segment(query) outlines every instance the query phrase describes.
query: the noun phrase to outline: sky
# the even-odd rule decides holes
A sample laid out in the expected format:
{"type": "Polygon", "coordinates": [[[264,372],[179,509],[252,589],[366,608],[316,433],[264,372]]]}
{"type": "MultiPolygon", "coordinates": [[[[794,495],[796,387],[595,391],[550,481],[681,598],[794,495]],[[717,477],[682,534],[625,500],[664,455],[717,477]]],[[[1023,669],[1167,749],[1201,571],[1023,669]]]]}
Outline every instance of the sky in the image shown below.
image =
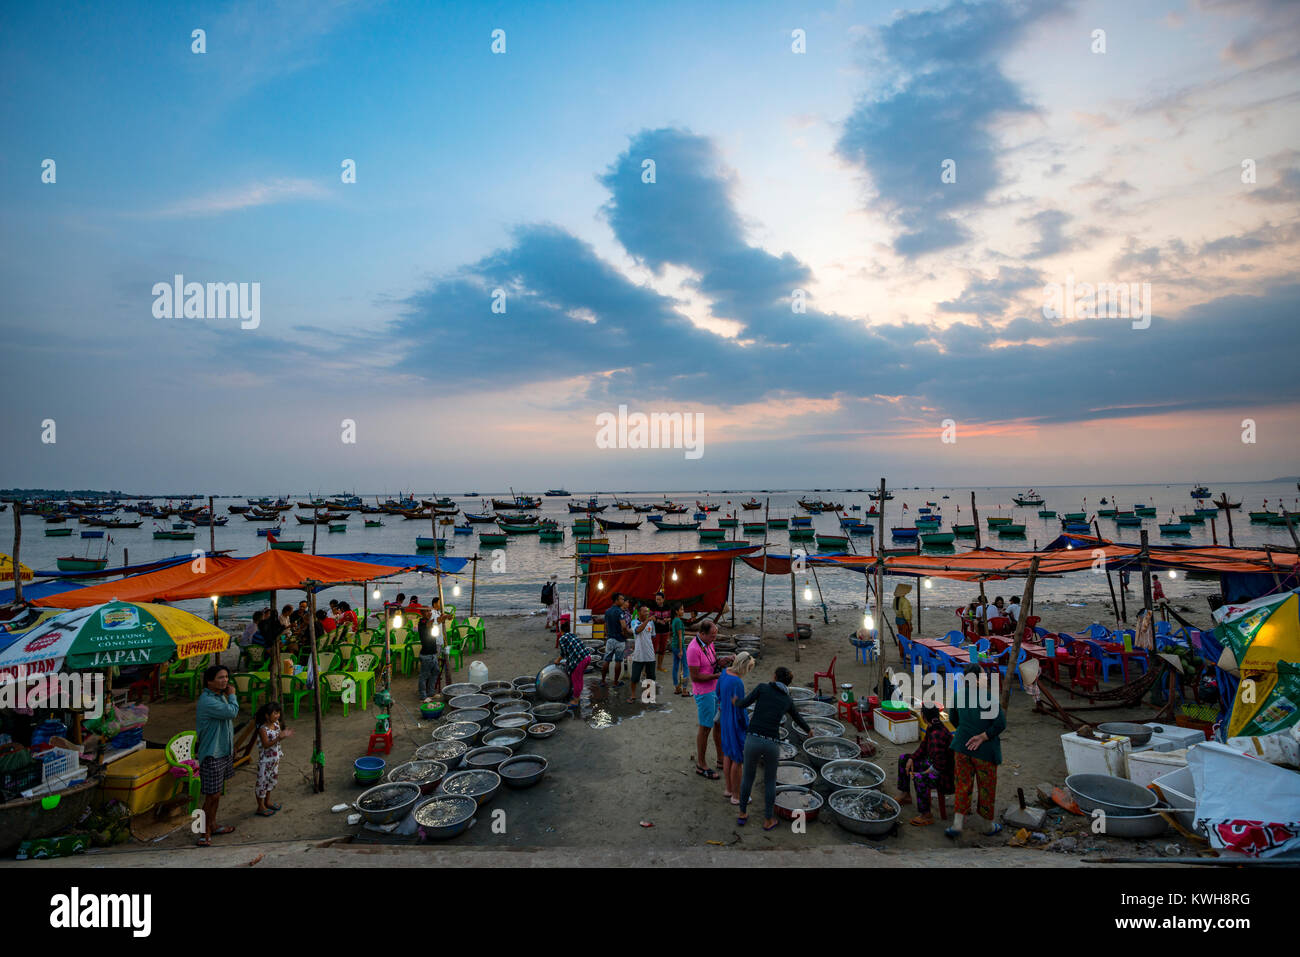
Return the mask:
{"type": "Polygon", "coordinates": [[[9,10],[0,42],[0,286],[4,291],[0,486],[233,492],[862,486],[866,484],[993,485],[1259,480],[1300,472],[1300,315],[1300,3],[1272,0],[733,3],[285,3],[53,4],[9,10]],[[625,406],[629,415],[690,416],[702,440],[695,449],[606,447],[597,423],[625,406]],[[258,284],[256,320],[166,312],[159,287],[187,282],[258,284]],[[1052,292],[1088,283],[1135,290],[1127,311],[1045,310],[1052,292]]]}

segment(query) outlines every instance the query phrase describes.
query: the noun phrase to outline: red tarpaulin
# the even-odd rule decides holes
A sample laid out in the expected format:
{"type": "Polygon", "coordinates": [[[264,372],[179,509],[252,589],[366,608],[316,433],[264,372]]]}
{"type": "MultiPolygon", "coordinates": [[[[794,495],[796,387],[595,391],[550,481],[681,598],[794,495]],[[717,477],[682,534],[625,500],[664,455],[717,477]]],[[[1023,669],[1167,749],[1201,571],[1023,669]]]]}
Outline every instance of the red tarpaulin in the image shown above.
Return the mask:
{"type": "Polygon", "coordinates": [[[614,593],[627,594],[634,603],[652,605],[655,593],[663,590],[667,604],[681,603],[689,612],[710,614],[721,612],[727,603],[733,560],[758,550],[759,545],[748,548],[686,552],[592,555],[588,559],[586,602],[595,615],[609,608],[614,593]]]}

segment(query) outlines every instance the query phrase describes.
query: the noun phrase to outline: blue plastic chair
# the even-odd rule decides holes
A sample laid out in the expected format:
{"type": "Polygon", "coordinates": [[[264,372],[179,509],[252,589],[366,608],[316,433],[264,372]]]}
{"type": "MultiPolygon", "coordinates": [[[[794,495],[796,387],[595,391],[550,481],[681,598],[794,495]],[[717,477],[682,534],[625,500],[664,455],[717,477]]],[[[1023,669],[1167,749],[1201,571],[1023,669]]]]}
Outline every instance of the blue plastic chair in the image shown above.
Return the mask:
{"type": "Polygon", "coordinates": [[[961,674],[961,668],[953,658],[945,652],[936,650],[933,655],[936,670],[953,674],[961,674]]]}
{"type": "Polygon", "coordinates": [[[1086,635],[1092,639],[1098,641],[1106,639],[1111,635],[1110,630],[1097,623],[1092,623],[1085,631],[1086,635]]]}
{"type": "MultiPolygon", "coordinates": [[[[860,640],[855,637],[850,637],[850,641],[855,650],[855,662],[859,661],[864,664],[876,660],[876,644],[874,639],[860,640]]],[[[900,637],[900,641],[905,639],[900,637]]]]}
{"type": "Polygon", "coordinates": [[[959,630],[950,630],[943,636],[943,640],[954,646],[960,646],[964,640],[964,634],[959,630]]]}
{"type": "Polygon", "coordinates": [[[1167,636],[1171,634],[1171,627],[1169,622],[1161,620],[1157,622],[1154,634],[1157,636],[1167,636]]]}
{"type": "Polygon", "coordinates": [[[1091,652],[1091,656],[1097,660],[1102,670],[1102,680],[1110,681],[1110,669],[1114,667],[1123,670],[1123,664],[1121,655],[1106,651],[1101,645],[1099,641],[1093,640],[1086,640],[1091,652]]]}
{"type": "Polygon", "coordinates": [[[987,655],[991,646],[989,638],[982,638],[977,642],[976,642],[974,647],[979,653],[987,655]]]}
{"type": "Polygon", "coordinates": [[[908,663],[909,667],[915,663],[915,647],[912,640],[900,634],[898,640],[902,656],[908,663]]]}

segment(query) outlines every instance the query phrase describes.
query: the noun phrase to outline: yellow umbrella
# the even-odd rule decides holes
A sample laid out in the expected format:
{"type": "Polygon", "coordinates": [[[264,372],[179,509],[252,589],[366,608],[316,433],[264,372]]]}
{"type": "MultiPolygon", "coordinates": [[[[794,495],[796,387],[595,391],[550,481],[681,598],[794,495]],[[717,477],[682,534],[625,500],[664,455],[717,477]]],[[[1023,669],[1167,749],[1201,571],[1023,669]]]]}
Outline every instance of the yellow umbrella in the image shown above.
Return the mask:
{"type": "Polygon", "coordinates": [[[1237,662],[1241,679],[1228,728],[1228,736],[1258,736],[1281,730],[1297,722],[1295,702],[1300,699],[1300,590],[1260,598],[1240,606],[1226,606],[1217,614],[1216,636],[1237,662]]]}
{"type": "MultiPolygon", "coordinates": [[[[0,553],[0,581],[10,581],[14,579],[14,562],[11,555],[0,553]]],[[[34,577],[34,573],[32,569],[25,565],[19,564],[19,573],[22,581],[31,581],[34,577]]]]}

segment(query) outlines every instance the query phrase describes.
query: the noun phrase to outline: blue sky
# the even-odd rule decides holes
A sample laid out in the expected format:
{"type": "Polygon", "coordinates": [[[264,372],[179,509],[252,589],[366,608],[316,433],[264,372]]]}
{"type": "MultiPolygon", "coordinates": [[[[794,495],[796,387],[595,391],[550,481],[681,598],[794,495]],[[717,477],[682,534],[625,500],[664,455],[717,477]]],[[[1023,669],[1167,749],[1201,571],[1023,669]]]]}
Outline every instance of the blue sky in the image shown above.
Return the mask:
{"type": "Polygon", "coordinates": [[[1007,0],[987,3],[461,4],[350,3],[67,5],[11,11],[0,45],[3,338],[8,359],[0,485],[245,489],[503,486],[640,487],[854,485],[882,472],[914,484],[1256,479],[1296,471],[1298,249],[1300,4],[1259,0],[1079,3],[1007,0]],[[707,454],[690,462],[677,451],[596,449],[594,417],[623,403],[635,410],[704,413],[707,454]],[[190,281],[261,283],[261,325],[153,317],[151,286],[180,272],[190,281]],[[1151,328],[1118,319],[1044,319],[1043,286],[1067,279],[1152,284],[1151,328]],[[340,442],[342,419],[357,422],[355,445],[340,442]],[[357,183],[340,182],[342,160],[356,160],[357,183]],[[43,159],[57,161],[57,183],[41,183],[43,159]],[[190,52],[193,29],[205,29],[207,53],[190,52]],[[491,312],[492,290],[506,290],[506,314],[491,312]],[[43,420],[56,420],[57,442],[41,443],[43,420]],[[939,441],[945,419],[957,423],[957,443],[939,441]],[[1257,183],[1240,181],[1245,158],[1256,161],[1257,183]],[[1245,418],[1257,422],[1257,442],[1240,441],[1245,418]],[[492,30],[505,30],[506,53],[492,54],[492,30]],[[1091,52],[1093,30],[1105,29],[1106,53],[1091,52]],[[956,161],[956,183],[941,182],[943,160],[956,161]],[[804,290],[807,311],[791,311],[792,290],[804,290]],[[644,159],[655,159],[656,182],[641,181],[644,159]],[[806,53],[791,52],[794,29],[804,30],[806,53]]]}

